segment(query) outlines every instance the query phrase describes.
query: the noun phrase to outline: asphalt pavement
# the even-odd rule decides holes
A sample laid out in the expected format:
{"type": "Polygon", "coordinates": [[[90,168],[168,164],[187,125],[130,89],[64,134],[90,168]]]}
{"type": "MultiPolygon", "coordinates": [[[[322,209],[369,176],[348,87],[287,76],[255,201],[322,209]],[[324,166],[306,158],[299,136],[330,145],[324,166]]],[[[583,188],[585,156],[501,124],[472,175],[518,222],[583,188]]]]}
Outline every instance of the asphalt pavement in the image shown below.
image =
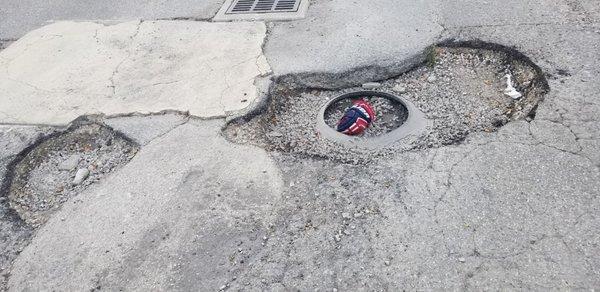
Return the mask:
{"type": "MultiPolygon", "coordinates": [[[[236,22],[224,24],[209,21],[223,1],[94,1],[73,3],[10,0],[0,5],[0,38],[11,45],[0,52],[0,167],[4,192],[16,165],[43,136],[66,130],[84,121],[69,122],[78,116],[95,114],[89,121],[108,126],[139,145],[140,150],[127,165],[113,171],[61,205],[44,225],[34,230],[18,218],[5,192],[0,203],[1,290],[290,290],[586,290],[600,287],[600,82],[600,4],[597,0],[521,1],[406,1],[378,0],[361,3],[333,0],[312,0],[306,19],[283,22],[236,22]],[[254,138],[240,144],[223,135],[228,121],[242,116],[265,114],[260,109],[278,96],[267,96],[264,91],[269,84],[285,84],[307,92],[343,88],[394,77],[423,63],[431,45],[447,40],[479,40],[514,48],[540,67],[550,89],[531,116],[505,124],[496,131],[470,132],[465,139],[448,145],[393,152],[385,157],[354,164],[274,149],[254,138]],[[202,99],[200,106],[182,103],[202,99]],[[93,64],[94,70],[85,71],[85,64],[93,64]],[[208,85],[221,81],[217,90],[208,85]]],[[[264,135],[257,126],[255,138],[264,135]]]]}

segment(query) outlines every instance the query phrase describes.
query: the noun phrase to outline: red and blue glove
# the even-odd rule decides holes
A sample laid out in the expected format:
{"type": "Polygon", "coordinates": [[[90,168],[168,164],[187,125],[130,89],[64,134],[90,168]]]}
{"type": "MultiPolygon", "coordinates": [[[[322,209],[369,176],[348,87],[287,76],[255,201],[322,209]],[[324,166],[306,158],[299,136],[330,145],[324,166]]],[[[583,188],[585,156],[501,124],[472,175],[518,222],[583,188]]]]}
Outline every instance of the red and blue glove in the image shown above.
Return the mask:
{"type": "Polygon", "coordinates": [[[358,99],[354,101],[352,106],[346,111],[344,115],[338,123],[337,127],[337,131],[349,135],[357,135],[362,133],[375,119],[375,114],[373,108],[367,101],[358,99]]]}

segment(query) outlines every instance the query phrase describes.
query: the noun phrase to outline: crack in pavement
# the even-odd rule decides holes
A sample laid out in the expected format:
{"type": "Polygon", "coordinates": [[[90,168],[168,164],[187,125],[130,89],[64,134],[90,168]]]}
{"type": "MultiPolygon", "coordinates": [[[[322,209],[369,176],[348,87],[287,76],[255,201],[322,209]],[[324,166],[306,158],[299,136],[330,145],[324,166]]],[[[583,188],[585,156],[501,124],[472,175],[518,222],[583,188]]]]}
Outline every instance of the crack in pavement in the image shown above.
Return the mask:
{"type": "MultiPolygon", "coordinates": [[[[120,67],[122,66],[124,62],[131,58],[133,51],[132,53],[134,43],[128,46],[130,47],[127,51],[127,56],[124,57],[118,64],[113,71],[111,76],[109,78],[110,85],[109,86],[112,90],[112,96],[116,98],[116,85],[114,79],[115,77],[119,72],[120,67]]],[[[131,40],[133,42],[139,33],[140,32],[140,28],[143,22],[143,20],[138,20],[135,30],[131,36],[129,37],[131,40]]],[[[97,36],[98,29],[96,30],[96,34],[97,36]]]]}

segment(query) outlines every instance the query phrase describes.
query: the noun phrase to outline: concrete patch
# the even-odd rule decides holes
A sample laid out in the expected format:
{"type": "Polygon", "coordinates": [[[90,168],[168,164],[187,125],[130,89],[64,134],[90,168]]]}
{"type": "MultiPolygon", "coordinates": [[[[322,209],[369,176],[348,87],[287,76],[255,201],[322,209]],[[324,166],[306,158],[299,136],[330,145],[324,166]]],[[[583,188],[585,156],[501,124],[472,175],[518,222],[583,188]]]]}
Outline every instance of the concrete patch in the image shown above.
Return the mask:
{"type": "Polygon", "coordinates": [[[270,72],[269,66],[262,54],[261,47],[266,31],[265,24],[252,22],[240,23],[209,23],[182,21],[158,21],[154,22],[130,22],[108,26],[96,23],[59,22],[33,31],[0,53],[0,92],[5,92],[0,103],[0,123],[66,124],[78,116],[90,113],[115,114],[133,112],[156,112],[167,109],[186,111],[193,115],[204,117],[225,116],[228,112],[243,109],[257,97],[257,89],[254,84],[255,77],[270,72]]]}
{"type": "Polygon", "coordinates": [[[264,151],[258,148],[229,144],[219,135],[223,120],[199,121],[193,120],[174,129],[143,147],[129,163],[113,175],[79,195],[77,204],[67,204],[38,231],[36,236],[14,263],[9,284],[12,290],[88,290],[92,289],[125,290],[196,290],[200,289],[215,290],[230,280],[228,273],[238,268],[234,263],[257,252],[264,240],[272,207],[278,200],[283,187],[279,171],[264,151]]]}

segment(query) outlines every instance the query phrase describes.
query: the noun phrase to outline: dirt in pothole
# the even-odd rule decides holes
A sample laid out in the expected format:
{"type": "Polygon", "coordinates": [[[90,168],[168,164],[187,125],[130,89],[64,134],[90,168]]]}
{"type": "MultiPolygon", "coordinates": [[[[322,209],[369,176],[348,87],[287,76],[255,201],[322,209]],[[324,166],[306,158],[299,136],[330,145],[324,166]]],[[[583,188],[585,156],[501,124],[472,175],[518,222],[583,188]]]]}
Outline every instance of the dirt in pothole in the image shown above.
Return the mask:
{"type": "Polygon", "coordinates": [[[136,153],[138,149],[136,145],[107,128],[97,124],[87,124],[48,139],[35,147],[15,166],[11,183],[8,193],[8,197],[10,205],[24,221],[32,227],[36,227],[46,222],[50,215],[58,209],[63,203],[106,175],[128,162],[136,153]]]}
{"type": "MultiPolygon", "coordinates": [[[[381,135],[389,132],[399,127],[406,121],[408,114],[406,107],[398,102],[387,98],[372,96],[364,96],[362,99],[370,103],[375,113],[375,118],[366,130],[358,136],[363,137],[372,137],[381,135]]],[[[351,106],[354,99],[343,99],[332,104],[325,112],[325,120],[326,124],[335,129],[340,119],[351,106]]]]}
{"type": "MultiPolygon", "coordinates": [[[[345,147],[322,137],[315,128],[319,111],[328,101],[344,93],[365,90],[359,87],[347,88],[340,90],[307,90],[297,89],[285,84],[277,84],[271,93],[271,102],[265,112],[247,123],[239,122],[230,124],[225,132],[227,138],[239,143],[250,143],[274,150],[334,159],[346,162],[360,162],[401,151],[427,147],[438,147],[462,141],[469,133],[481,131],[492,132],[511,120],[531,118],[546,89],[538,83],[540,77],[535,69],[524,61],[515,59],[508,53],[490,50],[463,48],[435,48],[429,59],[430,65],[424,65],[394,78],[381,82],[379,87],[373,90],[395,94],[411,102],[421,111],[430,122],[430,126],[420,136],[410,136],[386,147],[375,150],[358,147],[345,147]],[[505,94],[507,73],[511,75],[514,87],[524,96],[516,100],[505,94]]],[[[342,109],[328,119],[329,126],[334,126],[342,109]]]]}

